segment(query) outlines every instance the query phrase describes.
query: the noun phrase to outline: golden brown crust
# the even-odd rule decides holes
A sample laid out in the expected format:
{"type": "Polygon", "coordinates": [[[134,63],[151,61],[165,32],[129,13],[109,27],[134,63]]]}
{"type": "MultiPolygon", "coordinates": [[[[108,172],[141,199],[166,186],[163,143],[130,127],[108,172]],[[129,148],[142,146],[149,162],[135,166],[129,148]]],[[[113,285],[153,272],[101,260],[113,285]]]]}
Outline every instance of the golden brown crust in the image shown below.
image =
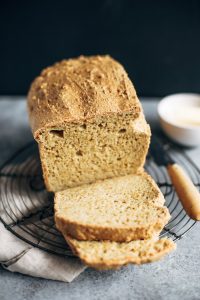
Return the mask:
{"type": "MultiPolygon", "coordinates": [[[[75,255],[79,256],[83,263],[89,266],[98,270],[103,270],[116,269],[121,267],[130,263],[140,265],[140,264],[149,263],[156,261],[160,259],[167,254],[172,251],[176,249],[176,244],[172,240],[168,239],[162,239],[157,241],[153,240],[141,241],[136,241],[137,245],[142,244],[137,251],[137,246],[136,247],[134,255],[129,251],[123,255],[118,256],[120,257],[111,256],[108,258],[103,252],[101,257],[97,256],[99,255],[93,251],[93,241],[90,247],[91,251],[87,253],[87,249],[84,249],[84,241],[78,241],[74,239],[68,235],[63,236],[75,255]]],[[[102,243],[106,243],[112,247],[113,242],[98,241],[100,242],[94,242],[97,247],[102,245],[102,243]]],[[[123,247],[124,242],[120,245],[119,243],[119,253],[123,247]]],[[[107,246],[107,251],[109,251],[109,246],[107,246]]],[[[135,242],[129,242],[133,244],[135,242]]]]}
{"type": "Polygon", "coordinates": [[[123,67],[117,62],[108,56],[96,56],[86,57],[82,56],[75,59],[64,60],[53,65],[43,70],[39,77],[36,78],[32,84],[28,96],[28,107],[30,122],[34,136],[37,140],[39,134],[47,127],[58,126],[64,122],[80,122],[93,119],[99,116],[128,113],[132,115],[133,119],[137,118],[141,110],[141,107],[134,88],[123,67]]]}

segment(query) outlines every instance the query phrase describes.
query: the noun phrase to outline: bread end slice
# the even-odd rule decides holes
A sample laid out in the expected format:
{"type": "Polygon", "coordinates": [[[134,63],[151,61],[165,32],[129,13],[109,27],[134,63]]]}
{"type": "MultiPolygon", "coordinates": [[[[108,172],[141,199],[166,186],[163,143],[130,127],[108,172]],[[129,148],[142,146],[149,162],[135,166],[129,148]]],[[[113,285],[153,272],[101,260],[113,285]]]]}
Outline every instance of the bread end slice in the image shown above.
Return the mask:
{"type": "Polygon", "coordinates": [[[133,241],[126,243],[122,243],[107,241],[79,241],[73,238],[66,234],[64,237],[71,248],[74,254],[80,257],[81,261],[87,265],[98,270],[102,270],[117,269],[121,267],[130,263],[138,265],[146,263],[150,263],[159,260],[167,254],[176,249],[176,244],[172,240],[165,238],[155,241],[155,239],[149,240],[141,240],[133,241]]]}

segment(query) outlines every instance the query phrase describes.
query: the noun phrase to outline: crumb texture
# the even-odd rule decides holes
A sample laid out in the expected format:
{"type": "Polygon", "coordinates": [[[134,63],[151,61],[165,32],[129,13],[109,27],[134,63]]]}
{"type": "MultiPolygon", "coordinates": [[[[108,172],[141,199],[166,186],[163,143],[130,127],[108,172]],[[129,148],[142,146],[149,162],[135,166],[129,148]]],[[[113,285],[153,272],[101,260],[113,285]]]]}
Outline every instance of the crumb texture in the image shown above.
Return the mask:
{"type": "Polygon", "coordinates": [[[95,240],[108,239],[116,241],[128,241],[136,239],[145,239],[150,238],[158,234],[169,220],[170,216],[167,208],[163,206],[164,200],[159,190],[154,182],[145,172],[139,175],[132,175],[101,181],[97,183],[69,189],[56,193],[55,200],[55,220],[58,228],[65,234],[69,234],[80,240],[95,240]]]}
{"type": "Polygon", "coordinates": [[[47,187],[51,191],[59,191],[71,187],[93,182],[102,179],[125,175],[134,173],[141,169],[145,161],[145,157],[148,149],[150,137],[150,131],[142,115],[139,119],[133,121],[128,117],[113,117],[109,119],[102,119],[93,123],[71,124],[62,128],[52,129],[45,133],[41,137],[41,141],[39,145],[44,177],[47,187]]]}

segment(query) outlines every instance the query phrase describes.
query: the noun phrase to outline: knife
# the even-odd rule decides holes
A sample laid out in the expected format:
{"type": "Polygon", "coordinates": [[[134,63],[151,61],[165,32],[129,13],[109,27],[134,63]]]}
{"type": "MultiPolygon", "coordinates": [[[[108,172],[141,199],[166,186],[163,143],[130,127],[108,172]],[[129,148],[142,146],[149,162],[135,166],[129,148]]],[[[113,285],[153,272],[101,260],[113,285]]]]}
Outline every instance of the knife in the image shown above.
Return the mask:
{"type": "Polygon", "coordinates": [[[189,177],[180,165],[177,164],[169,155],[161,143],[156,137],[152,137],[150,148],[150,152],[155,162],[160,166],[165,166],[167,170],[173,185],[181,203],[186,212],[192,219],[196,220],[200,220],[200,194],[199,192],[189,177]]]}

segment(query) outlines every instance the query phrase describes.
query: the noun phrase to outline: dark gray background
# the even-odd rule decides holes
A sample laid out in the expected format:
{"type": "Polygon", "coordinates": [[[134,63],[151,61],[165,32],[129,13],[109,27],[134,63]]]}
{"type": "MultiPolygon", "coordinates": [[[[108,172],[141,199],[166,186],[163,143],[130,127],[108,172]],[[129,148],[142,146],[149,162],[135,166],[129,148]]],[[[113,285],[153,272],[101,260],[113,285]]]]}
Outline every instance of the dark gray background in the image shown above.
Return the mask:
{"type": "Polygon", "coordinates": [[[26,94],[31,81],[44,67],[64,58],[73,57],[82,54],[88,55],[93,54],[110,54],[124,64],[140,95],[145,96],[161,96],[176,92],[200,92],[200,0],[158,0],[154,1],[148,0],[83,0],[61,1],[57,0],[11,1],[0,1],[0,94],[26,94]]]}

